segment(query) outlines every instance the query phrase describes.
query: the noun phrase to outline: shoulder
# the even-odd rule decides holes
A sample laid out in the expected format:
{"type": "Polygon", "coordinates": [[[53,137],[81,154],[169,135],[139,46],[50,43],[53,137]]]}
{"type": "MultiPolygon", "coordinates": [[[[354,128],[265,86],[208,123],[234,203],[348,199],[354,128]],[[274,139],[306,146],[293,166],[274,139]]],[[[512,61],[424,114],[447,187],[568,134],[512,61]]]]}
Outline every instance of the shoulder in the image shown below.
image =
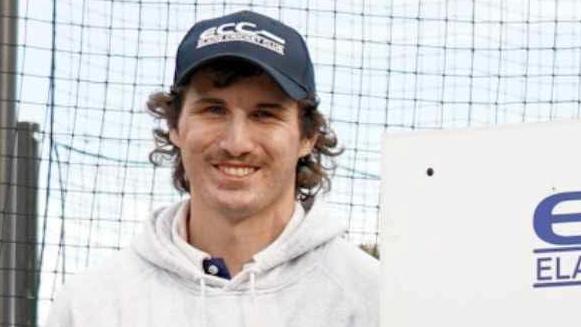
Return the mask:
{"type": "Polygon", "coordinates": [[[321,263],[329,276],[334,279],[344,287],[346,291],[355,295],[358,294],[367,299],[371,299],[370,295],[377,293],[377,298],[379,295],[379,261],[360,249],[355,245],[341,238],[336,238],[328,244],[323,253],[323,258],[321,263]]]}
{"type": "Polygon", "coordinates": [[[90,319],[101,312],[114,312],[118,306],[123,292],[130,288],[137,288],[139,283],[149,274],[153,267],[140,258],[132,249],[128,248],[115,253],[103,262],[73,276],[68,278],[52,303],[46,327],[61,326],[79,326],[79,317],[83,320],[90,319]]]}
{"type": "Polygon", "coordinates": [[[351,316],[352,325],[361,326],[378,326],[379,322],[379,303],[380,299],[379,274],[379,261],[359,248],[355,245],[341,238],[337,238],[329,242],[323,252],[323,257],[320,261],[322,269],[329,279],[333,281],[337,287],[341,288],[346,300],[350,303],[352,311],[351,316]]]}

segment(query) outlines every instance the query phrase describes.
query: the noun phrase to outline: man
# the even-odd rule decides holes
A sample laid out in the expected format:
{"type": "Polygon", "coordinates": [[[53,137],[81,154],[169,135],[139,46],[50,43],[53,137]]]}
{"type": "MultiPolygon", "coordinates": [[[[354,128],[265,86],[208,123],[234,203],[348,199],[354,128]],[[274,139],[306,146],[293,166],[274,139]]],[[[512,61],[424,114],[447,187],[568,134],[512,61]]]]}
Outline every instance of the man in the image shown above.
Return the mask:
{"type": "Polygon", "coordinates": [[[155,130],[158,147],[150,156],[154,164],[169,158],[174,162],[174,185],[191,195],[188,199],[155,213],[142,236],[103,267],[95,268],[71,282],[55,302],[48,326],[298,326],[376,326],[378,322],[378,262],[341,238],[344,230],[315,197],[318,191],[328,187],[327,169],[322,164],[323,158],[337,155],[336,139],[318,110],[313,68],[305,43],[296,31],[277,21],[248,10],[195,24],[182,41],[178,49],[174,82],[171,92],[151,95],[148,109],[167,124],[168,130],[155,130]]]}

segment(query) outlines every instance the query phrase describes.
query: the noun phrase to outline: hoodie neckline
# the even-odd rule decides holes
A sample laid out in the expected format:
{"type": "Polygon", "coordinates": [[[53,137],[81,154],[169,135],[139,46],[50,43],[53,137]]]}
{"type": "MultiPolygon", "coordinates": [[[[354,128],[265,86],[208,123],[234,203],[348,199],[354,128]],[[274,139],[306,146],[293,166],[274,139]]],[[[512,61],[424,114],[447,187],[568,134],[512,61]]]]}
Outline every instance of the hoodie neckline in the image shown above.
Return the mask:
{"type": "MultiPolygon", "coordinates": [[[[180,202],[179,207],[172,220],[171,235],[171,239],[174,245],[200,270],[206,275],[203,265],[205,260],[212,258],[210,254],[194,246],[187,242],[188,224],[188,215],[190,215],[190,202],[188,198],[180,202]]],[[[295,202],[293,212],[290,219],[279,236],[274,241],[258,252],[252,257],[252,261],[245,264],[239,274],[253,266],[256,273],[257,262],[263,257],[268,257],[269,249],[279,247],[287,241],[294,231],[301,223],[305,217],[305,211],[300,202],[295,202]]],[[[194,221],[199,218],[191,216],[189,218],[194,221]]]]}
{"type": "Polygon", "coordinates": [[[151,219],[146,225],[142,234],[136,238],[132,246],[135,251],[145,260],[167,271],[182,277],[187,281],[186,285],[194,286],[200,283],[200,279],[204,279],[207,286],[234,290],[247,288],[252,274],[261,281],[257,286],[271,288],[277,285],[286,284],[287,279],[294,279],[294,273],[288,274],[280,271],[284,274],[268,275],[274,268],[301,256],[343,234],[346,227],[338,221],[336,217],[331,217],[323,201],[317,200],[306,214],[299,202],[296,203],[293,215],[277,239],[261,251],[254,255],[253,262],[244,265],[242,270],[230,280],[227,280],[204,273],[202,265],[202,259],[210,255],[191,246],[179,235],[180,220],[183,224],[181,228],[185,228],[185,220],[189,203],[189,197],[169,207],[155,211],[151,219]]]}

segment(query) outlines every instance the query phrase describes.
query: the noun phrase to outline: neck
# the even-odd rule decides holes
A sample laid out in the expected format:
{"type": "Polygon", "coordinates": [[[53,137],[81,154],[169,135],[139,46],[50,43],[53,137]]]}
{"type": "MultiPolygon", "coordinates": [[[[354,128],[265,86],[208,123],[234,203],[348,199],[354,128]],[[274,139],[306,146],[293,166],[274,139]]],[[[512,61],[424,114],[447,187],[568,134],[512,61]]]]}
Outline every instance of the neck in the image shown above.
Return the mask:
{"type": "Polygon", "coordinates": [[[282,232],[292,216],[294,209],[294,200],[288,201],[245,217],[232,217],[206,207],[192,196],[190,203],[190,218],[188,224],[188,242],[193,246],[215,257],[220,257],[224,259],[232,276],[241,271],[243,265],[251,261],[253,256],[273,242],[282,232]]]}

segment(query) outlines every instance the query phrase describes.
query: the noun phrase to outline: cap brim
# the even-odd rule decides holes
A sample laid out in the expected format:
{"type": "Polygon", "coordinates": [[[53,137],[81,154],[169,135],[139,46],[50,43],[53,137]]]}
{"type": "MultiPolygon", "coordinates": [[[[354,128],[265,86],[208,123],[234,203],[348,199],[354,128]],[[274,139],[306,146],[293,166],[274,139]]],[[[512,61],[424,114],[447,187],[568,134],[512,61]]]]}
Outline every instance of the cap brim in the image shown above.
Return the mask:
{"type": "Polygon", "coordinates": [[[192,75],[198,68],[207,63],[220,58],[237,58],[245,60],[254,64],[260,67],[273,78],[273,79],[289,97],[295,100],[299,100],[307,98],[308,92],[305,90],[293,80],[270,66],[257,59],[238,53],[232,53],[226,52],[224,53],[216,53],[201,60],[189,66],[176,82],[176,86],[182,85],[189,80],[192,75]]]}

